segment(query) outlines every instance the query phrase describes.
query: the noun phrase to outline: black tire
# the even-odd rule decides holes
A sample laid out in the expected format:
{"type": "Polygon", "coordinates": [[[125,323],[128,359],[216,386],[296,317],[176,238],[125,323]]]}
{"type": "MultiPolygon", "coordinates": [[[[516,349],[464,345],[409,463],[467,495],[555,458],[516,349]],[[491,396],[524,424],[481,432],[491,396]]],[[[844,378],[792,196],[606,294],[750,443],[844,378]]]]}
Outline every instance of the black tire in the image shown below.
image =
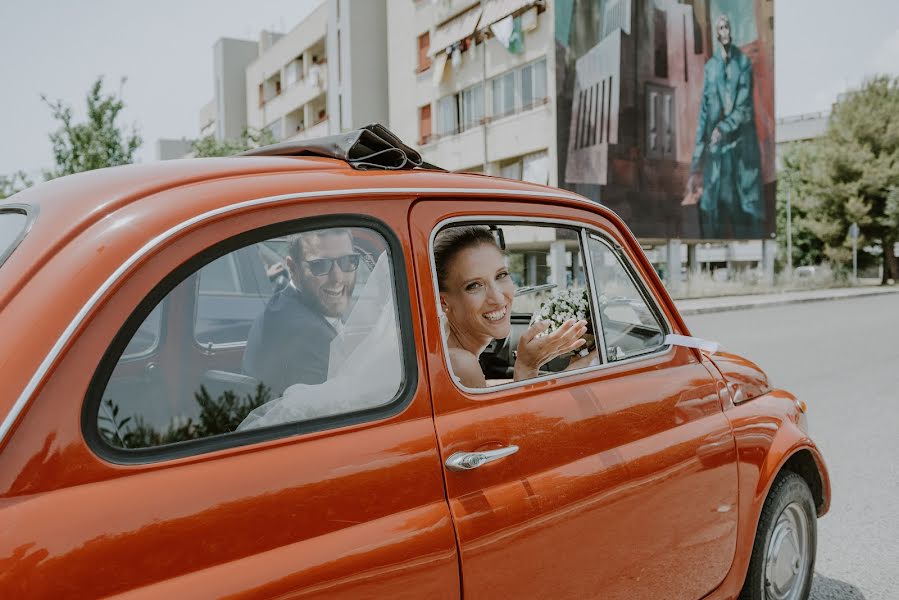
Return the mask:
{"type": "Polygon", "coordinates": [[[777,478],[764,504],[760,517],[755,538],[750,562],[740,600],[767,600],[778,597],[767,595],[765,570],[768,559],[768,553],[775,527],[782,515],[787,518],[785,511],[789,506],[792,515],[797,516],[797,511],[802,511],[805,515],[805,527],[807,538],[807,557],[804,580],[797,580],[792,588],[801,587],[795,598],[799,600],[807,600],[812,586],[817,542],[816,511],[813,497],[808,485],[802,477],[790,471],[783,471],[777,478]]]}

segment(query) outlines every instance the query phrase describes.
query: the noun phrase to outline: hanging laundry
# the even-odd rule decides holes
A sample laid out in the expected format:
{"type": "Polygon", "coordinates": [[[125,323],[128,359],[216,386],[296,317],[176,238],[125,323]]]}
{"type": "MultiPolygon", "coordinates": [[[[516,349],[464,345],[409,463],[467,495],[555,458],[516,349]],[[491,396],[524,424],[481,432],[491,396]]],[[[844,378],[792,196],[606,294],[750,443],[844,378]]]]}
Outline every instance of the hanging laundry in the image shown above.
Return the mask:
{"type": "Polygon", "coordinates": [[[451,57],[451,62],[453,69],[458,69],[461,67],[462,61],[461,43],[457,42],[452,46],[451,57]]]}
{"type": "Polygon", "coordinates": [[[520,54],[523,50],[523,36],[521,28],[521,21],[520,17],[508,16],[491,25],[490,29],[495,38],[512,54],[520,54]]]}
{"type": "Polygon", "coordinates": [[[479,63],[480,57],[480,53],[484,45],[483,42],[477,45],[472,37],[468,47],[467,58],[467,62],[470,64],[479,63]]]}

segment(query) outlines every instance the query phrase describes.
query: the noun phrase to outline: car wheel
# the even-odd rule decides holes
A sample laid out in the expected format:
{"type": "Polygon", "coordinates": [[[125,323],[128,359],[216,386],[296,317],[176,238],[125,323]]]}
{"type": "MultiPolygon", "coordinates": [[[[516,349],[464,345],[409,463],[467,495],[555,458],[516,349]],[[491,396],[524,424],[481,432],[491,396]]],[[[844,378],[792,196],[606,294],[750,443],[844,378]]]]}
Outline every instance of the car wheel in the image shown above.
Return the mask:
{"type": "Polygon", "coordinates": [[[785,471],[778,476],[766,500],[760,517],[745,585],[739,600],[804,600],[808,598],[812,583],[817,541],[816,511],[811,491],[803,478],[793,472],[785,471]]]}

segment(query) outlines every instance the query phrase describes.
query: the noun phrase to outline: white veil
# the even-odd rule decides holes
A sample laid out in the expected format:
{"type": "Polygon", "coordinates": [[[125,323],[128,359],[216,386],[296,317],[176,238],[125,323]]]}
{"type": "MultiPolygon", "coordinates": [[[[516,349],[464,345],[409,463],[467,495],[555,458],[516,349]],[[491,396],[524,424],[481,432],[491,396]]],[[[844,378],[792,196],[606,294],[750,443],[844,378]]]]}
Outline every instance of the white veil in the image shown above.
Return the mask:
{"type": "Polygon", "coordinates": [[[331,342],[330,349],[328,379],[319,385],[297,384],[288,387],[282,396],[254,409],[238,427],[237,431],[264,427],[359,411],[388,403],[392,400],[399,388],[403,374],[398,322],[388,253],[383,251],[349,315],[342,330],[331,342]]]}

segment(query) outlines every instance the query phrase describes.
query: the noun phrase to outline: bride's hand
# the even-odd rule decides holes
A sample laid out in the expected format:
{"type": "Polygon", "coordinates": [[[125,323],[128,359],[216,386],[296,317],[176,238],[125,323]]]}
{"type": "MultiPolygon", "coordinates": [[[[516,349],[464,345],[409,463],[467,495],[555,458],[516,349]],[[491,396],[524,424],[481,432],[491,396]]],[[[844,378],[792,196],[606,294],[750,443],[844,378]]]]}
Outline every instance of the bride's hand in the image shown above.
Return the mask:
{"type": "Polygon", "coordinates": [[[517,356],[514,368],[514,377],[516,381],[537,376],[540,366],[559,356],[575,350],[587,343],[583,337],[587,329],[587,321],[570,319],[555,331],[545,336],[536,337],[550,326],[548,321],[535,323],[520,337],[517,349],[517,356]]]}

